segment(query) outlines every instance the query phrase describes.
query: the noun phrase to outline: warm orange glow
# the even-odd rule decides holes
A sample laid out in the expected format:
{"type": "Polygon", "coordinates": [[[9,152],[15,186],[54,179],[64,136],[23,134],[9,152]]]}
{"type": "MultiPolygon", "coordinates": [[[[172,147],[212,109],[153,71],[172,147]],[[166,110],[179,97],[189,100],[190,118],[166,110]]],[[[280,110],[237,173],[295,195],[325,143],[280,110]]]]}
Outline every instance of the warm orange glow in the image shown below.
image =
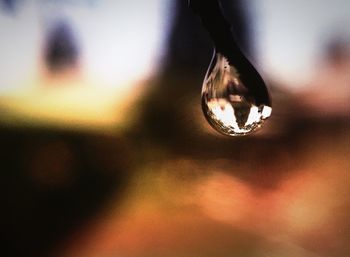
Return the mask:
{"type": "Polygon", "coordinates": [[[87,128],[109,128],[127,126],[127,118],[131,118],[132,110],[132,104],[140,95],[144,88],[141,82],[139,84],[137,94],[135,91],[135,85],[132,86],[134,90],[128,90],[128,85],[121,87],[115,88],[74,77],[66,77],[48,80],[39,80],[28,84],[33,85],[28,90],[17,92],[1,97],[1,108],[7,111],[7,115],[1,117],[1,118],[17,124],[26,123],[36,123],[44,125],[50,125],[74,128],[74,127],[87,128]],[[127,116],[125,113],[125,107],[129,109],[127,116]]]}

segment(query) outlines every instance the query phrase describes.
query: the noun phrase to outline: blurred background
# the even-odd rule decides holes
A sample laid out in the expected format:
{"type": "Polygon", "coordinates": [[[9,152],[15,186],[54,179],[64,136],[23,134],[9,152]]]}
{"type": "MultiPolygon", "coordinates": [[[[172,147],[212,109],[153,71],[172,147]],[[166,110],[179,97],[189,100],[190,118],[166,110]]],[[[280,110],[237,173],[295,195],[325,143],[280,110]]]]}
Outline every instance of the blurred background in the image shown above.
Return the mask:
{"type": "Polygon", "coordinates": [[[209,257],[217,256],[240,257],[343,257],[350,255],[350,126],[350,2],[346,0],[279,1],[275,0],[221,0],[226,17],[234,25],[233,30],[241,48],[265,79],[272,96],[273,108],[272,116],[260,130],[252,136],[233,138],[221,136],[208,125],[201,111],[200,94],[203,79],[213,52],[211,40],[185,0],[135,0],[123,1],[93,0],[0,0],[0,134],[1,256],[106,257],[209,257]]]}

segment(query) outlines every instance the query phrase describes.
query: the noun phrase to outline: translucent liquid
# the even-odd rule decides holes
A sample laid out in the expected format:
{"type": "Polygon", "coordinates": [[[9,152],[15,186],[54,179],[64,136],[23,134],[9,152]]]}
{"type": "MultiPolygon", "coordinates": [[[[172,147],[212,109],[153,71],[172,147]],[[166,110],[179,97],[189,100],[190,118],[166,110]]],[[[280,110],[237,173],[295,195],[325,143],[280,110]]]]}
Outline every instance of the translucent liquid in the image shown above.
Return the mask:
{"type": "MultiPolygon", "coordinates": [[[[230,65],[226,57],[218,53],[214,57],[204,81],[202,91],[202,108],[206,118],[213,128],[225,135],[234,136],[246,135],[254,131],[262,125],[267,118],[271,115],[272,109],[270,105],[267,92],[266,93],[267,99],[259,100],[259,105],[257,105],[256,97],[250,89],[244,85],[236,68],[230,65]]],[[[256,72],[254,69],[251,76],[257,76],[256,72]]],[[[266,90],[265,85],[261,85],[263,90],[266,90]]]]}

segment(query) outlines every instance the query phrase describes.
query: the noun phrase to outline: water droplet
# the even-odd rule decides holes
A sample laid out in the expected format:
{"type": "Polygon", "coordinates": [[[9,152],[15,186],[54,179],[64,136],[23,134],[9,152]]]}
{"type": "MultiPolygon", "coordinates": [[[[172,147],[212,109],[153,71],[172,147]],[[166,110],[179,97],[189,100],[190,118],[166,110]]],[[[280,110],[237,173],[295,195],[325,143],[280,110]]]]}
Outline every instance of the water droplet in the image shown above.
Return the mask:
{"type": "Polygon", "coordinates": [[[223,134],[231,136],[235,136],[246,135],[254,131],[262,125],[266,119],[270,117],[272,110],[268,93],[265,85],[262,79],[256,70],[242,54],[237,57],[236,61],[233,57],[229,59],[219,52],[215,53],[204,80],[202,91],[202,107],[205,117],[214,129],[223,134]]]}

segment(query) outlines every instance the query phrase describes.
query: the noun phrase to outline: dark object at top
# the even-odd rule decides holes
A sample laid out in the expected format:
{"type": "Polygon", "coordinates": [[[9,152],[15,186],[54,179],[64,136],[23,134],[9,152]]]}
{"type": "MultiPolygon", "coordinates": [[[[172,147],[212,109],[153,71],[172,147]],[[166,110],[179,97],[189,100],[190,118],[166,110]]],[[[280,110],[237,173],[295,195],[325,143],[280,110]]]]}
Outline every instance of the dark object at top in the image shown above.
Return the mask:
{"type": "Polygon", "coordinates": [[[54,26],[53,30],[49,33],[44,57],[46,65],[51,72],[57,72],[61,71],[65,69],[73,68],[77,63],[78,57],[79,56],[78,47],[72,30],[68,24],[62,22],[54,26]]]}
{"type": "Polygon", "coordinates": [[[16,0],[0,0],[0,6],[6,11],[10,13],[14,13],[16,8],[17,2],[16,0]]]}
{"type": "Polygon", "coordinates": [[[198,0],[189,0],[189,4],[196,14],[200,17],[203,24],[209,33],[214,43],[216,50],[220,52],[226,56],[233,50],[237,51],[238,50],[235,42],[233,38],[230,25],[222,13],[220,3],[216,0],[208,0],[204,1],[198,0]]]}
{"type": "Polygon", "coordinates": [[[233,37],[230,24],[228,23],[223,14],[218,0],[189,0],[189,5],[200,18],[204,26],[209,33],[213,41],[215,47],[215,51],[225,56],[230,64],[236,68],[240,76],[240,80],[244,82],[245,87],[249,89],[251,95],[255,96],[256,103],[257,107],[261,104],[271,106],[270,98],[264,82],[260,75],[241,51],[233,37]]]}

